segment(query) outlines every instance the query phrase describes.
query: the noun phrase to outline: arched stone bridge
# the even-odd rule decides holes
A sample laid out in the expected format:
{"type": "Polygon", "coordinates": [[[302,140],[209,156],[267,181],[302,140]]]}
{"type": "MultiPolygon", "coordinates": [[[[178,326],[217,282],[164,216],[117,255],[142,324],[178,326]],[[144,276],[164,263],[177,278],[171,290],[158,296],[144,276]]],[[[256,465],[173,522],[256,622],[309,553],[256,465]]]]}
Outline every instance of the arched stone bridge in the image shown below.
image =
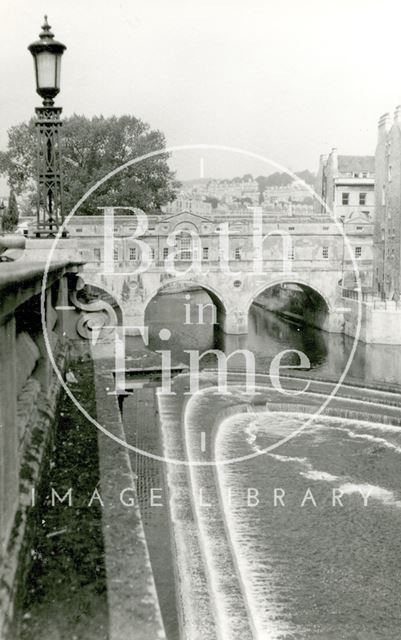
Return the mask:
{"type": "Polygon", "coordinates": [[[278,284],[291,283],[299,285],[305,292],[314,294],[321,302],[318,308],[308,308],[310,322],[330,332],[341,332],[343,327],[343,308],[338,297],[338,272],[326,273],[306,271],[287,274],[277,271],[269,271],[264,276],[243,272],[238,277],[233,277],[212,271],[207,274],[189,274],[182,277],[167,278],[165,273],[155,270],[139,276],[122,276],[122,281],[118,282],[119,276],[104,275],[86,270],[82,273],[84,283],[96,286],[110,294],[119,304],[123,315],[123,322],[130,334],[129,327],[144,326],[146,309],[151,301],[161,292],[178,285],[183,288],[200,287],[208,293],[216,309],[216,321],[227,334],[245,334],[248,330],[248,316],[251,305],[261,293],[278,284]]]}
{"type": "MultiPolygon", "coordinates": [[[[136,237],[135,215],[114,216],[114,241],[108,255],[112,255],[112,265],[105,260],[106,252],[104,219],[100,216],[74,216],[68,226],[70,238],[58,240],[57,254],[67,257],[80,257],[85,263],[82,274],[83,281],[103,290],[116,301],[121,310],[125,327],[141,327],[145,325],[145,311],[151,300],[160,292],[176,283],[191,287],[201,287],[209,294],[216,308],[217,321],[225,332],[231,334],[247,334],[249,309],[256,298],[267,289],[282,283],[296,283],[307,293],[305,314],[307,321],[331,332],[342,332],[344,322],[344,310],[340,284],[346,274],[350,275],[352,269],[342,233],[333,221],[322,215],[306,219],[266,215],[260,224],[263,249],[261,268],[255,270],[255,252],[254,241],[255,219],[253,213],[205,216],[185,212],[171,216],[163,215],[147,216],[148,226],[139,239],[151,249],[152,263],[140,274],[141,248],[136,237]],[[229,231],[227,264],[222,264],[220,231],[225,223],[229,231]],[[200,274],[193,267],[194,246],[187,240],[195,233],[200,243],[196,250],[202,266],[200,274]],[[180,273],[172,275],[165,267],[170,251],[179,257],[175,264],[180,273]]],[[[34,240],[37,252],[39,240],[34,240]]]]}

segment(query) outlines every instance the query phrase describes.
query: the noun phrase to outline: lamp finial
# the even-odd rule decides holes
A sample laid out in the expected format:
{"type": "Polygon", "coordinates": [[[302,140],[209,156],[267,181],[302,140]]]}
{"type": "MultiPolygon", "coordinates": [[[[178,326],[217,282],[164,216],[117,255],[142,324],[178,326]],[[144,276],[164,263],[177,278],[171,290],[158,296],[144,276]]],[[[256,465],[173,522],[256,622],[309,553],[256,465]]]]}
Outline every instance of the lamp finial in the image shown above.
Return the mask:
{"type": "Polygon", "coordinates": [[[46,14],[44,17],[44,23],[42,26],[42,32],[40,33],[40,37],[41,39],[46,38],[54,38],[54,34],[51,31],[51,27],[48,22],[48,17],[46,14]]]}

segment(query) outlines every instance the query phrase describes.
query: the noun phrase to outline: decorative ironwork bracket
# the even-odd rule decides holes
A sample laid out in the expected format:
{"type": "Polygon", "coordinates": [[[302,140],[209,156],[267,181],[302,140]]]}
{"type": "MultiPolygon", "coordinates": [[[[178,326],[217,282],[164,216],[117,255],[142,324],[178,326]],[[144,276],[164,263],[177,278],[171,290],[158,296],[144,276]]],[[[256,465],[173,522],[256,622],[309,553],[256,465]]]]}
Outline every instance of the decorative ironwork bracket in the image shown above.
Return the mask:
{"type": "Polygon", "coordinates": [[[36,124],[38,139],[38,155],[37,159],[38,167],[37,227],[36,232],[37,237],[44,235],[48,237],[54,236],[63,222],[63,190],[62,185],[60,131],[62,124],[60,117],[62,107],[45,106],[36,108],[37,119],[36,124]]]}

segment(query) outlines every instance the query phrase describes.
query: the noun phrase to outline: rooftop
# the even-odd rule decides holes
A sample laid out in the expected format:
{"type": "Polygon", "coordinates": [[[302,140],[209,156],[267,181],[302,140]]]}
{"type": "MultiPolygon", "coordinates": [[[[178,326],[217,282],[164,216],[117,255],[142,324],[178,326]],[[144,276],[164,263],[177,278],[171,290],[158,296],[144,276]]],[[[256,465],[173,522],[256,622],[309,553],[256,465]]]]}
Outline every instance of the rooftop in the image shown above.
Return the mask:
{"type": "Polygon", "coordinates": [[[373,174],[375,170],[375,160],[374,156],[367,156],[345,155],[338,155],[338,169],[340,173],[348,174],[361,173],[366,173],[373,174]]]}

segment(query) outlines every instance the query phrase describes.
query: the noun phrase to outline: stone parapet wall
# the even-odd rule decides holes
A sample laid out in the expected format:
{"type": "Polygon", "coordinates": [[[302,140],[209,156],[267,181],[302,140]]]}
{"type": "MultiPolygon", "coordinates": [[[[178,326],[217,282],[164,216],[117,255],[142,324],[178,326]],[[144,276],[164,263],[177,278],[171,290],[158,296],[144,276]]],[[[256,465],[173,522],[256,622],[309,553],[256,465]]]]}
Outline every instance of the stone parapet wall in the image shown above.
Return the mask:
{"type": "Polygon", "coordinates": [[[396,345],[401,345],[401,309],[400,305],[392,301],[383,302],[375,301],[361,303],[361,315],[360,330],[358,333],[358,301],[351,299],[344,299],[344,307],[348,307],[345,313],[344,334],[354,337],[358,334],[358,339],[369,344],[396,345]]]}
{"type": "Polygon", "coordinates": [[[33,487],[37,481],[49,429],[53,422],[60,383],[51,366],[43,331],[45,325],[55,360],[61,357],[60,370],[64,367],[67,345],[64,335],[64,310],[58,311],[56,307],[65,299],[68,288],[67,273],[77,273],[77,264],[59,262],[49,265],[47,281],[43,287],[44,264],[38,263],[11,263],[1,263],[0,270],[0,503],[0,637],[4,639],[12,622],[14,601],[18,580],[17,573],[24,564],[21,560],[25,530],[28,493],[27,480],[33,487]],[[44,295],[44,312],[42,318],[41,299],[44,295]]]}
{"type": "MultiPolygon", "coordinates": [[[[56,409],[60,392],[60,386],[57,376],[53,374],[46,392],[41,391],[40,383],[32,377],[27,380],[18,398],[16,429],[19,436],[19,457],[20,461],[17,508],[9,538],[3,552],[0,570],[0,637],[4,640],[14,640],[14,617],[16,602],[31,560],[31,539],[30,513],[45,464],[52,446],[56,409]]],[[[60,371],[65,371],[68,352],[67,344],[60,344],[56,356],[56,361],[60,371]]]]}

